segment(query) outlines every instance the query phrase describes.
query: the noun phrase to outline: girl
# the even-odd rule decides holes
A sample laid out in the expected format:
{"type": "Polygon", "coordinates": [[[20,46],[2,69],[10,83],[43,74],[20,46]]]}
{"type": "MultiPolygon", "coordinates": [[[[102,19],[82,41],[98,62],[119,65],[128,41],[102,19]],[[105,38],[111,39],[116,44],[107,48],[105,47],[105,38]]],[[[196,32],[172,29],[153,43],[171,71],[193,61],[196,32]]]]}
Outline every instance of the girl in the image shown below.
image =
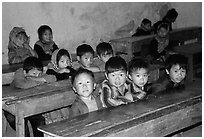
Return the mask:
{"type": "Polygon", "coordinates": [[[159,25],[158,28],[156,37],[151,41],[150,46],[150,50],[151,60],[157,60],[163,62],[165,61],[165,59],[169,45],[169,28],[168,24],[164,23],[163,23],[159,25]]]}
{"type": "Polygon", "coordinates": [[[11,31],[9,36],[8,53],[8,60],[9,64],[23,63],[23,62],[26,58],[31,56],[38,57],[36,52],[31,48],[29,44],[30,40],[30,39],[27,35],[25,31],[22,27],[14,27],[11,31]]]}
{"type": "Polygon", "coordinates": [[[38,34],[39,40],[35,43],[34,48],[34,49],[37,53],[40,60],[43,61],[51,60],[52,53],[57,49],[58,49],[58,47],[53,40],[53,37],[52,30],[49,26],[45,25],[41,25],[43,26],[40,26],[38,30],[38,34]]]}
{"type": "Polygon", "coordinates": [[[72,60],[70,55],[68,51],[64,49],[58,49],[54,51],[52,55],[51,61],[48,65],[48,69],[46,73],[48,74],[55,75],[57,79],[57,81],[61,80],[68,79],[72,76],[75,71],[71,66],[71,64],[72,60]]]}

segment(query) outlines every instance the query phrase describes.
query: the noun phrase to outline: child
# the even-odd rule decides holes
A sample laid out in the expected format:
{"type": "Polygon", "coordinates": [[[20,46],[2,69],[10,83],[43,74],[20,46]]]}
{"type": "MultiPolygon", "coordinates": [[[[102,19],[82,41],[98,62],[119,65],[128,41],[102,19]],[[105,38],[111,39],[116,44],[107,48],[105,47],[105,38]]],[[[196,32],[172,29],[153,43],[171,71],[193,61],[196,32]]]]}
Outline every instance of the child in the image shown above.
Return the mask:
{"type": "Polygon", "coordinates": [[[136,33],[133,34],[132,37],[137,36],[151,35],[153,33],[151,29],[151,21],[149,19],[145,18],[144,18],[141,23],[141,26],[137,28],[136,33]]]}
{"type": "Polygon", "coordinates": [[[151,60],[156,61],[164,62],[166,57],[167,52],[169,48],[169,29],[168,24],[164,23],[160,24],[162,25],[159,25],[156,37],[151,41],[150,46],[150,52],[151,60]]]}
{"type": "Polygon", "coordinates": [[[93,72],[98,72],[100,71],[98,67],[96,67],[92,66],[93,62],[94,51],[92,47],[91,46],[86,44],[81,44],[83,45],[79,45],[76,50],[77,58],[77,62],[73,63],[73,65],[74,69],[83,68],[87,69],[93,72]]]}
{"type": "Polygon", "coordinates": [[[27,35],[25,31],[22,27],[14,27],[11,31],[9,35],[8,53],[8,60],[9,64],[23,63],[23,62],[27,57],[32,56],[38,57],[36,52],[33,50],[32,49],[29,44],[30,40],[30,39],[27,35]]]}
{"type": "Polygon", "coordinates": [[[75,71],[71,66],[71,61],[72,63],[71,57],[69,53],[66,49],[58,49],[54,51],[52,55],[51,61],[48,65],[48,69],[46,73],[49,75],[55,75],[57,79],[57,81],[61,80],[68,79],[72,76],[75,71]]]}
{"type": "Polygon", "coordinates": [[[13,83],[12,81],[11,86],[13,86],[17,88],[25,89],[29,88],[45,83],[55,82],[56,81],[56,77],[54,75],[50,75],[42,74],[43,70],[43,66],[41,62],[38,58],[34,57],[29,57],[24,61],[23,66],[23,68],[18,69],[15,73],[13,83]]]}
{"type": "Polygon", "coordinates": [[[132,94],[134,102],[135,101],[140,100],[144,98],[147,94],[150,88],[151,87],[147,84],[148,80],[149,74],[148,64],[144,61],[140,59],[132,59],[129,63],[128,67],[128,71],[129,77],[132,82],[130,85],[130,90],[132,94]]]}
{"type": "Polygon", "coordinates": [[[102,82],[101,97],[102,102],[104,107],[119,106],[117,105],[126,104],[129,102],[132,102],[133,100],[132,96],[128,89],[128,85],[126,84],[127,72],[127,65],[125,61],[125,60],[118,56],[114,56],[116,57],[112,57],[106,62],[105,67],[105,75],[107,79],[102,82]]]}
{"type": "Polygon", "coordinates": [[[166,15],[165,15],[161,21],[156,22],[153,26],[153,27],[155,31],[153,32],[157,33],[157,30],[159,29],[157,29],[160,24],[163,23],[167,23],[169,27],[169,31],[172,31],[172,25],[174,21],[175,23],[175,21],[178,16],[178,12],[173,8],[169,10],[168,11],[166,15]]]}
{"type": "Polygon", "coordinates": [[[77,93],[77,96],[75,102],[72,104],[71,109],[71,113],[70,111],[71,117],[72,117],[90,112],[98,110],[102,108],[102,103],[100,100],[100,99],[99,95],[93,95],[96,94],[100,94],[94,92],[96,85],[93,72],[90,71],[86,69],[80,68],[79,68],[72,77],[73,90],[77,93]]]}
{"type": "Polygon", "coordinates": [[[187,66],[187,58],[184,56],[180,54],[173,54],[175,55],[170,55],[166,60],[166,72],[167,76],[163,76],[163,78],[161,78],[156,82],[152,85],[153,94],[154,93],[162,92],[164,91],[169,92],[178,90],[183,89],[185,88],[184,80],[186,76],[187,66]]]}
{"type": "Polygon", "coordinates": [[[112,47],[109,43],[105,42],[102,42],[98,44],[96,48],[97,56],[98,56],[97,59],[94,59],[94,64],[92,65],[97,65],[95,66],[99,67],[100,71],[105,71],[105,64],[109,59],[109,58],[113,56],[113,51],[112,47]]]}
{"type": "Polygon", "coordinates": [[[51,60],[52,53],[57,49],[58,49],[58,47],[53,40],[53,37],[52,30],[49,26],[45,25],[41,25],[43,26],[40,26],[38,30],[38,34],[39,40],[35,43],[34,48],[34,49],[37,53],[40,60],[43,61],[51,60]]]}

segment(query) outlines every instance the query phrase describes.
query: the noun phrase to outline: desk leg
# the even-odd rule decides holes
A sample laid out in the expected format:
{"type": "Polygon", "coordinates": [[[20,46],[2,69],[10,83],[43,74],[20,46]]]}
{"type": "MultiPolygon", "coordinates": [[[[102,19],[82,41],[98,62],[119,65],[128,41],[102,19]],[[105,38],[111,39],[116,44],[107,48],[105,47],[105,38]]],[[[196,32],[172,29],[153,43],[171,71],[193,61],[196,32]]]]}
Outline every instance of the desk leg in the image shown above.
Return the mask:
{"type": "Polygon", "coordinates": [[[16,104],[16,136],[19,137],[24,137],[25,135],[25,124],[24,115],[24,111],[23,110],[19,108],[19,104],[16,104]]]}
{"type": "Polygon", "coordinates": [[[7,124],[7,120],[4,114],[4,111],[2,109],[2,136],[3,138],[6,134],[7,124]]]}

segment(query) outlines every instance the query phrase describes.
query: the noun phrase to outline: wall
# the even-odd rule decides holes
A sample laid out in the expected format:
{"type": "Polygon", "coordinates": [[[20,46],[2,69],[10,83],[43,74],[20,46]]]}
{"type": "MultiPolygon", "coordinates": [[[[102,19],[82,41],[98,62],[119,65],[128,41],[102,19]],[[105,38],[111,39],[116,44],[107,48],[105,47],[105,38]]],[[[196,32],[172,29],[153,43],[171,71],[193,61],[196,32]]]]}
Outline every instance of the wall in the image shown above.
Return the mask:
{"type": "Polygon", "coordinates": [[[49,3],[45,2],[25,3],[3,2],[2,5],[2,64],[8,63],[7,50],[8,39],[9,33],[14,26],[20,26],[24,27],[27,33],[31,38],[30,46],[31,44],[32,49],[34,44],[38,39],[37,32],[38,27],[42,24],[47,24],[53,29],[54,40],[60,48],[64,48],[68,49],[72,53],[74,53],[77,46],[82,43],[85,42],[89,44],[94,47],[101,41],[108,41],[111,39],[130,36],[139,25],[142,19],[146,17],[150,19],[153,23],[157,21],[164,16],[167,10],[173,7],[178,11],[179,15],[173,27],[175,28],[193,26],[202,26],[202,3],[200,2],[194,3],[190,2],[186,3],[176,2],[136,2],[126,3],[114,2],[110,3],[100,2],[90,3],[86,2],[78,3],[69,2],[65,3],[60,2],[58,3],[52,2],[49,3]]]}

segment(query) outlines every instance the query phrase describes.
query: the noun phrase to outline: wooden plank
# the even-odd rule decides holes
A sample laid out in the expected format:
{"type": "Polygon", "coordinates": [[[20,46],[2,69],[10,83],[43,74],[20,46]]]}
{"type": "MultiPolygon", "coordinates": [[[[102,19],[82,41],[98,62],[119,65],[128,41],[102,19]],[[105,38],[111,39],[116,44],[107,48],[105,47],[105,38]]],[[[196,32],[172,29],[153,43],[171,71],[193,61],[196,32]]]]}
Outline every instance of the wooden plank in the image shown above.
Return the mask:
{"type": "Polygon", "coordinates": [[[172,94],[167,94],[163,95],[147,100],[135,102],[127,105],[121,105],[117,107],[109,108],[74,117],[63,121],[40,127],[39,130],[43,132],[52,136],[69,136],[67,137],[76,136],[126,136],[130,135],[135,136],[139,136],[142,134],[138,131],[134,129],[143,128],[142,132],[144,135],[147,128],[150,128],[146,131],[154,130],[150,134],[146,133],[148,137],[149,136],[163,136],[171,133],[177,130],[196,123],[202,120],[201,108],[202,100],[202,89],[190,89],[187,87],[185,91],[180,92],[176,92],[172,94]],[[177,120],[182,120],[182,116],[183,116],[183,122],[187,122],[184,124],[178,124],[173,127],[169,122],[168,118],[172,116],[179,116],[177,120]],[[160,120],[164,123],[158,124],[160,120]],[[183,111],[187,115],[182,115],[183,111]],[[165,127],[166,131],[161,130],[165,127]],[[159,128],[158,132],[154,131],[159,128]]]}

